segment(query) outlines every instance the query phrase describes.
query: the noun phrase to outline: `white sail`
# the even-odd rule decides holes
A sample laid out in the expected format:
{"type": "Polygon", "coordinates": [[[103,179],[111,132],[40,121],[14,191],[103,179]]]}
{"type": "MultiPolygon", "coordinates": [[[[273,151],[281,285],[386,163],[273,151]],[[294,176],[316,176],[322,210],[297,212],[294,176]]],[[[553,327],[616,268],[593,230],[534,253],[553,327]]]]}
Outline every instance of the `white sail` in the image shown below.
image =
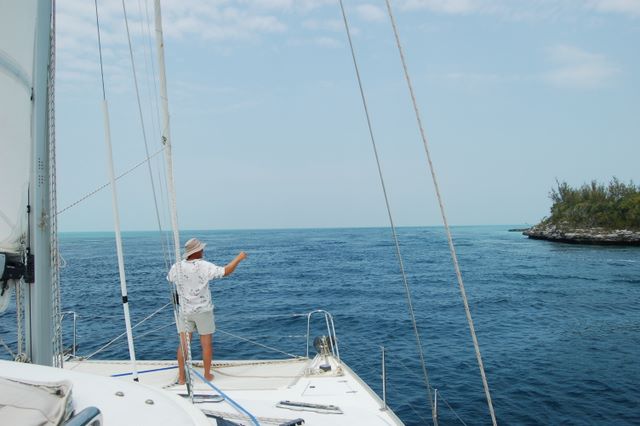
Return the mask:
{"type": "Polygon", "coordinates": [[[36,9],[37,0],[0,0],[0,97],[2,101],[0,105],[0,196],[2,200],[0,207],[0,252],[18,252],[27,232],[27,212],[29,181],[31,170],[32,146],[32,95],[36,9]]]}

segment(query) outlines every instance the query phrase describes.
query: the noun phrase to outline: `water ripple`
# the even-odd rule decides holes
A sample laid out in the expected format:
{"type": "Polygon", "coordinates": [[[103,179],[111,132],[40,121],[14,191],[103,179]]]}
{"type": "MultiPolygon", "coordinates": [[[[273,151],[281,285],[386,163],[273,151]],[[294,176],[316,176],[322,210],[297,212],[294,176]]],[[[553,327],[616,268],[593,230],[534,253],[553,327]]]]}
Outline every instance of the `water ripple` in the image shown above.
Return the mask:
{"type": "MultiPolygon", "coordinates": [[[[513,425],[640,425],[640,250],[636,248],[584,247],[529,240],[502,227],[462,227],[453,229],[470,304],[499,423],[513,425]]],[[[390,232],[385,229],[323,229],[268,231],[212,231],[192,233],[207,243],[206,257],[219,264],[227,263],[241,248],[250,255],[231,277],[212,285],[218,329],[245,336],[270,336],[262,342],[291,353],[305,354],[306,316],[295,316],[321,307],[334,313],[342,357],[380,394],[380,346],[387,348],[388,402],[408,426],[427,424],[431,416],[416,351],[416,345],[390,232]]],[[[484,425],[490,422],[466,319],[443,232],[440,228],[400,228],[399,235],[430,379],[453,410],[440,403],[440,424],[457,424],[458,415],[469,425],[484,425]]],[[[62,272],[64,310],[78,311],[80,354],[90,353],[123,330],[114,242],[109,234],[69,234],[61,237],[60,246],[68,265],[62,272]]],[[[169,292],[159,238],[151,233],[137,233],[124,235],[131,312],[135,323],[168,302],[169,292]]],[[[173,358],[177,341],[174,328],[167,328],[136,341],[139,358],[173,358]]],[[[227,359],[283,356],[218,332],[216,336],[216,357],[227,359]]],[[[137,336],[171,322],[172,314],[166,310],[133,333],[137,336]]],[[[15,342],[9,322],[13,311],[0,315],[0,337],[14,346],[15,342]]],[[[126,344],[118,343],[99,356],[106,358],[127,356],[126,344]]],[[[323,322],[313,324],[312,335],[325,332],[323,322]]],[[[70,324],[64,324],[68,343],[70,324]]],[[[195,344],[194,358],[201,353],[195,344]]]]}

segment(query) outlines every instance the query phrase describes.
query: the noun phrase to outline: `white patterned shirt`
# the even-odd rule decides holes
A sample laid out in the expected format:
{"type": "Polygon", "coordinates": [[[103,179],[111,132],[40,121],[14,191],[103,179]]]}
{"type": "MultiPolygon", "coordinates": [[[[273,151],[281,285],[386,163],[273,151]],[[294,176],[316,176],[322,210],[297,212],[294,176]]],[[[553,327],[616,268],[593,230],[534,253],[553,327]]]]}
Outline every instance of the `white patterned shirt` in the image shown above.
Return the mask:
{"type": "MultiPolygon", "coordinates": [[[[210,280],[224,277],[225,272],[225,268],[206,261],[201,259],[183,260],[180,263],[180,270],[181,274],[180,279],[181,290],[180,299],[184,313],[187,314],[213,310],[213,306],[209,284],[210,280]]],[[[177,285],[178,264],[174,264],[170,270],[167,279],[177,285]]]]}

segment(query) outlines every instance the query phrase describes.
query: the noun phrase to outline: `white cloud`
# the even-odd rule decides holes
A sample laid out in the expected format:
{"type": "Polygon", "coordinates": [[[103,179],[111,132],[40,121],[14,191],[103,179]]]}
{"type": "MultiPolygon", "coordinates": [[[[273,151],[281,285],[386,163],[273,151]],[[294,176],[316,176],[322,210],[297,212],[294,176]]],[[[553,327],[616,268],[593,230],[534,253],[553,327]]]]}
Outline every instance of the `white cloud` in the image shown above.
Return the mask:
{"type": "Polygon", "coordinates": [[[439,82],[444,82],[452,85],[458,88],[462,88],[466,90],[479,90],[501,86],[508,84],[518,84],[530,82],[538,79],[535,75],[521,74],[497,73],[468,72],[464,71],[462,72],[453,72],[438,74],[431,73],[426,75],[428,78],[439,82]]]}
{"type": "Polygon", "coordinates": [[[453,14],[467,14],[476,11],[482,7],[482,5],[487,2],[478,0],[474,1],[470,0],[404,0],[402,7],[409,10],[422,9],[426,9],[438,12],[453,14]]]}
{"type": "Polygon", "coordinates": [[[628,14],[634,16],[640,16],[640,0],[592,0],[593,7],[597,10],[605,12],[612,12],[617,13],[628,14]]]}
{"type": "Polygon", "coordinates": [[[559,45],[549,49],[549,55],[550,59],[556,66],[556,68],[544,76],[547,81],[555,86],[563,88],[586,89],[593,89],[602,87],[611,83],[620,70],[602,55],[591,53],[573,46],[565,45],[559,45]]]}
{"type": "Polygon", "coordinates": [[[443,77],[447,80],[457,83],[464,83],[470,85],[477,85],[494,84],[505,80],[506,77],[495,74],[489,74],[456,72],[452,72],[444,75],[443,77]]]}
{"type": "Polygon", "coordinates": [[[356,12],[360,18],[366,21],[373,22],[377,22],[384,21],[386,17],[385,12],[379,7],[374,5],[368,4],[364,4],[356,6],[356,12]]]}
{"type": "Polygon", "coordinates": [[[317,37],[313,39],[313,43],[318,46],[322,47],[331,48],[336,48],[343,47],[345,42],[341,42],[333,38],[329,37],[317,37]]]}
{"type": "MultiPolygon", "coordinates": [[[[290,44],[296,40],[326,47],[335,47],[337,43],[332,34],[345,31],[338,12],[337,0],[165,0],[163,4],[164,38],[211,42],[228,49],[233,49],[233,42],[252,42],[270,35],[286,35],[290,44]],[[317,32],[311,36],[293,33],[300,28],[317,32]],[[317,13],[321,7],[334,14],[317,13]]],[[[640,0],[568,0],[561,2],[553,0],[397,0],[398,9],[410,14],[422,10],[453,15],[480,14],[498,16],[511,20],[532,19],[552,19],[559,16],[573,17],[577,12],[606,13],[621,13],[640,17],[640,0]]],[[[87,71],[91,62],[97,63],[94,2],[83,0],[57,0],[58,55],[61,80],[87,71]]],[[[121,0],[100,0],[99,4],[103,47],[112,51],[114,58],[124,58],[115,63],[121,67],[121,74],[129,73],[128,55],[121,0]]],[[[602,84],[616,71],[600,57],[600,63],[597,56],[570,63],[557,61],[558,68],[548,76],[549,81],[582,81],[581,85],[602,84]]],[[[147,42],[154,46],[152,2],[128,2],[127,8],[134,45],[140,50],[147,42]],[[150,41],[141,38],[148,30],[150,41]],[[148,13],[152,22],[146,21],[148,13]]],[[[367,0],[362,0],[352,9],[360,19],[369,22],[385,20],[384,1],[379,5],[367,0]]],[[[352,34],[358,35],[358,27],[352,27],[352,34]]]]}
{"type": "MultiPolygon", "coordinates": [[[[219,0],[215,1],[197,0],[170,0],[162,3],[163,23],[165,37],[183,37],[188,34],[198,36],[204,40],[220,40],[249,39],[267,33],[280,33],[288,28],[277,16],[264,12],[264,8],[287,9],[293,0],[264,0],[242,1],[219,0]]],[[[94,3],[81,0],[58,0],[58,30],[62,37],[68,36],[75,39],[95,38],[95,14],[94,3]]],[[[105,44],[125,41],[122,5],[121,0],[103,0],[98,2],[101,28],[105,44]]],[[[147,3],[140,8],[140,3],[130,2],[126,8],[132,35],[139,35],[147,32],[147,16],[150,20],[149,25],[153,31],[153,10],[146,10],[147,3]]],[[[305,3],[315,3],[308,0],[305,3]]]]}
{"type": "Polygon", "coordinates": [[[422,9],[445,14],[458,15],[482,14],[499,16],[512,20],[535,19],[550,19],[560,15],[570,17],[579,12],[594,12],[617,13],[640,17],[640,0],[566,0],[562,1],[552,0],[399,0],[400,9],[411,11],[422,9]]]}
{"type": "MultiPolygon", "coordinates": [[[[306,20],[302,22],[302,28],[320,33],[324,32],[337,33],[343,37],[345,34],[345,29],[343,20],[335,19],[331,19],[327,20],[306,20]]],[[[337,42],[332,36],[324,35],[322,36],[317,36],[310,42],[316,46],[327,47],[338,47],[339,42],[337,42]],[[329,38],[334,41],[329,42],[329,38]]],[[[351,23],[350,24],[350,32],[352,36],[357,36],[361,34],[361,29],[351,23]]],[[[308,41],[297,39],[295,40],[289,40],[290,44],[297,45],[308,44],[308,41]]]]}
{"type": "Polygon", "coordinates": [[[178,2],[170,2],[163,12],[164,30],[167,37],[183,38],[188,35],[193,35],[205,40],[218,41],[252,39],[263,34],[284,32],[288,28],[277,16],[265,14],[250,7],[239,7],[238,2],[234,2],[236,6],[228,6],[226,1],[216,2],[203,2],[199,0],[185,0],[178,2]]]}
{"type": "Polygon", "coordinates": [[[247,7],[257,9],[288,11],[308,12],[310,11],[326,5],[335,5],[338,0],[237,0],[235,3],[241,4],[247,7]]]}
{"type": "Polygon", "coordinates": [[[582,8],[582,3],[587,0],[570,0],[563,2],[552,0],[400,0],[400,8],[405,11],[426,10],[437,13],[451,15],[482,15],[497,16],[508,20],[515,21],[538,19],[551,19],[560,14],[564,13],[570,16],[582,8]]]}
{"type": "MultiPolygon", "coordinates": [[[[192,38],[196,40],[222,42],[254,40],[268,34],[279,34],[287,31],[287,27],[277,16],[265,9],[285,9],[291,7],[313,8],[326,0],[305,0],[299,3],[292,0],[171,0],[162,2],[164,39],[177,39],[192,38]]],[[[58,0],[56,17],[57,35],[58,80],[62,83],[82,81],[81,73],[99,73],[96,21],[94,2],[82,0],[58,0]],[[89,68],[91,63],[95,64],[94,71],[89,68]]],[[[99,0],[100,31],[103,51],[112,53],[109,63],[112,68],[109,74],[127,75],[131,73],[128,52],[128,44],[121,0],[99,0]]],[[[136,2],[130,1],[126,3],[130,30],[138,67],[142,67],[142,51],[147,55],[150,48],[155,48],[153,6],[151,2],[136,2]]]]}
{"type": "Polygon", "coordinates": [[[344,25],[343,21],[337,19],[325,20],[323,21],[310,19],[312,20],[306,20],[302,22],[302,26],[307,29],[317,31],[344,32],[344,25]]]}

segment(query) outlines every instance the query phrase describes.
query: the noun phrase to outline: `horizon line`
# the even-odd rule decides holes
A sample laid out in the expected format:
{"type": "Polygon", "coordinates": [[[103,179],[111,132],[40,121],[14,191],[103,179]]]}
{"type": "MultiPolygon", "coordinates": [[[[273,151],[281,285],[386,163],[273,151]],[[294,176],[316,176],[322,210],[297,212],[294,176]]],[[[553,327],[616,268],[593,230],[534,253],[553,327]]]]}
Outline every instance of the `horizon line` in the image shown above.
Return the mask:
{"type": "MultiPolygon", "coordinates": [[[[222,232],[235,231],[281,231],[304,230],[329,230],[352,229],[386,229],[391,227],[387,226],[320,226],[298,227],[278,227],[270,228],[266,227],[262,228],[226,228],[204,229],[192,228],[194,229],[181,229],[179,233],[192,232],[214,232],[218,231],[222,232]]],[[[529,227],[534,225],[527,223],[506,223],[504,224],[477,224],[455,225],[450,225],[451,228],[478,227],[516,227],[525,226],[529,227]]],[[[84,230],[58,231],[58,234],[100,233],[114,233],[115,231],[111,229],[109,230],[84,230]]],[[[444,228],[444,225],[404,225],[396,226],[396,228],[444,228]]],[[[160,231],[156,229],[144,229],[140,230],[123,230],[122,233],[159,233],[160,231]]],[[[171,233],[172,231],[163,229],[162,233],[171,233]]]]}

